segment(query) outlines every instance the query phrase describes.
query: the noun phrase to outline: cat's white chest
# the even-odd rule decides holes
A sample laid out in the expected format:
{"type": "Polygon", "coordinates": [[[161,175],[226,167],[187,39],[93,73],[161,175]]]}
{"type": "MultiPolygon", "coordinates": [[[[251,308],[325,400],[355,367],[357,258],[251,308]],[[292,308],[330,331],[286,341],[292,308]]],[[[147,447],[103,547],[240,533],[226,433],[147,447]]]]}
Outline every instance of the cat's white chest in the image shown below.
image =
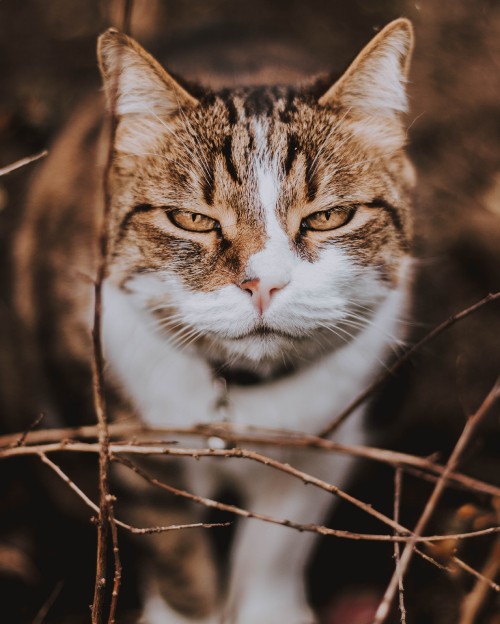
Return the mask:
{"type": "MultiPolygon", "coordinates": [[[[105,355],[113,375],[123,387],[145,423],[154,427],[178,426],[183,427],[220,420],[221,416],[216,407],[220,391],[214,382],[212,370],[200,357],[178,350],[154,330],[145,313],[138,310],[124,293],[109,285],[105,289],[104,323],[105,355]]],[[[285,429],[313,434],[318,432],[366,386],[377,371],[387,347],[386,335],[394,335],[402,294],[395,290],[378,312],[374,322],[351,344],[320,359],[297,373],[274,382],[248,387],[235,387],[230,390],[228,418],[235,425],[285,429]]]]}

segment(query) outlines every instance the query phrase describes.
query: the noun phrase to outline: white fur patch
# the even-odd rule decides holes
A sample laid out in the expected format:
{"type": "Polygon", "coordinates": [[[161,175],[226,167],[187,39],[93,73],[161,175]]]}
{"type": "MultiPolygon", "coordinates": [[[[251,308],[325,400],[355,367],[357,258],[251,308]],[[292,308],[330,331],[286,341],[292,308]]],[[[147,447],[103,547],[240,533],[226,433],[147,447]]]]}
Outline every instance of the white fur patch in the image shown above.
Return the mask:
{"type": "Polygon", "coordinates": [[[264,142],[263,132],[258,121],[256,125],[256,136],[260,137],[259,151],[253,166],[267,237],[264,248],[249,258],[247,273],[250,278],[258,278],[263,288],[281,288],[290,282],[292,268],[298,259],[291,249],[288,237],[278,220],[276,212],[282,182],[277,165],[267,156],[267,147],[264,142]]]}

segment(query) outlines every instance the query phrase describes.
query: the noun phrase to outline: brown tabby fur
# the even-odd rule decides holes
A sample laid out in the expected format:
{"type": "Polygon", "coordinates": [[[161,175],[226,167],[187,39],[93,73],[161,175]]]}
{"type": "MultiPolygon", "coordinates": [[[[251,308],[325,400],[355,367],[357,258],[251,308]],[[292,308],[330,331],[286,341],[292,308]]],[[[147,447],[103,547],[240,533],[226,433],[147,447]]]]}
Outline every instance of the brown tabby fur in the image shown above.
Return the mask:
{"type": "MultiPolygon", "coordinates": [[[[252,123],[258,118],[274,156],[285,177],[278,205],[278,219],[302,258],[314,263],[320,249],[329,242],[356,251],[358,263],[379,270],[382,280],[397,283],[399,258],[407,253],[411,234],[408,195],[414,178],[402,151],[404,140],[398,124],[387,118],[388,128],[394,123],[394,133],[382,148],[373,143],[364,116],[341,106],[341,95],[326,91],[321,83],[302,89],[283,87],[243,88],[189,95],[165,73],[160,74],[185,104],[181,114],[151,128],[139,121],[117,126],[115,159],[111,179],[112,210],[108,231],[110,245],[109,278],[126,291],[128,281],[136,272],[147,272],[173,263],[190,289],[209,291],[244,280],[247,259],[264,247],[265,235],[258,207],[249,209],[248,199],[256,193],[256,180],[247,174],[248,164],[259,138],[252,123]],[[328,209],[332,194],[345,206],[358,205],[355,226],[349,224],[338,231],[312,232],[305,236],[296,235],[304,218],[315,211],[328,209]],[[226,237],[169,230],[164,207],[186,206],[220,221],[226,237]],[[193,172],[199,183],[193,185],[193,172]],[[318,158],[325,151],[329,158],[318,158]]],[[[92,419],[88,389],[91,348],[89,329],[92,310],[92,281],[95,274],[98,232],[102,210],[102,175],[107,152],[99,132],[102,102],[86,102],[69,123],[31,189],[26,216],[16,243],[16,299],[19,313],[39,357],[38,368],[49,372],[44,399],[48,422],[59,423],[70,412],[73,424],[92,419]],[[53,383],[65,389],[54,393],[53,383]]],[[[151,556],[157,561],[162,594],[176,607],[191,616],[211,612],[218,593],[204,534],[157,535],[151,556]]],[[[135,524],[152,526],[166,523],[166,507],[172,523],[189,519],[188,511],[138,493],[145,489],[133,480],[134,510],[124,512],[135,524]]],[[[130,406],[115,397],[111,405],[115,419],[130,413],[130,406]]],[[[164,71],[136,44],[125,39],[158,73],[164,71]]]]}

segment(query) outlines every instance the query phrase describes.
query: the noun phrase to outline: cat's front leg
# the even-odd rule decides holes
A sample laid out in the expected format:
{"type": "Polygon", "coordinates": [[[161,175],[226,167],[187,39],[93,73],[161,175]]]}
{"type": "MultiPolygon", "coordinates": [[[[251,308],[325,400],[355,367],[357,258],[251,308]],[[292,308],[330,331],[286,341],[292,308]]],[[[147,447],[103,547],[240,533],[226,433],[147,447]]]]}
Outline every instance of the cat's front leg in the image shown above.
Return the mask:
{"type": "MultiPolygon", "coordinates": [[[[305,569],[315,537],[313,532],[299,532],[294,529],[249,518],[241,523],[232,555],[230,587],[223,624],[284,624],[312,624],[318,621],[308,604],[305,585],[305,569]]],[[[333,497],[330,493],[303,484],[282,473],[260,466],[246,481],[252,484],[248,492],[248,509],[281,519],[304,523],[321,524],[333,497]]]]}

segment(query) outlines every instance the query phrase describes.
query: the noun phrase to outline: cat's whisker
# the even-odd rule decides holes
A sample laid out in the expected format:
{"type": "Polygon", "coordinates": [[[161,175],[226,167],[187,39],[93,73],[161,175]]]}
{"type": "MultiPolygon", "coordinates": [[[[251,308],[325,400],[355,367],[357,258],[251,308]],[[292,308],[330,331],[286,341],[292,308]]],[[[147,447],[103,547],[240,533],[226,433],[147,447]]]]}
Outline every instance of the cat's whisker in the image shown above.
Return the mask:
{"type": "Polygon", "coordinates": [[[176,348],[181,350],[186,348],[205,333],[204,331],[194,327],[187,327],[186,331],[182,331],[177,335],[177,339],[175,343],[176,348]]]}
{"type": "Polygon", "coordinates": [[[338,327],[332,327],[328,325],[321,323],[318,325],[337,336],[342,342],[348,343],[349,341],[337,331],[338,327]]]}
{"type": "Polygon", "coordinates": [[[387,339],[389,346],[399,342],[397,338],[392,334],[381,328],[370,319],[365,319],[357,320],[357,316],[353,319],[348,317],[342,320],[342,324],[346,326],[361,330],[363,331],[369,327],[374,327],[387,339]]]}

